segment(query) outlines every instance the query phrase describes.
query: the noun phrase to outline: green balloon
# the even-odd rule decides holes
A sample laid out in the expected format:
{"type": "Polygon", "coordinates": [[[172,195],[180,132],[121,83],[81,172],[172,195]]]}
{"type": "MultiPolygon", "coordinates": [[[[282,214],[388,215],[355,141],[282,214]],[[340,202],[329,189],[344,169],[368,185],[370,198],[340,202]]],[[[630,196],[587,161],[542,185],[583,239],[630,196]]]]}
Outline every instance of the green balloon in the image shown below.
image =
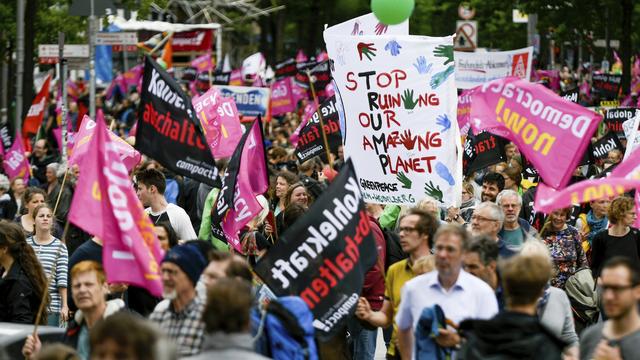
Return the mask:
{"type": "Polygon", "coordinates": [[[371,0],[371,7],[373,12],[380,22],[387,25],[395,25],[403,22],[408,19],[414,10],[415,0],[371,0]]]}

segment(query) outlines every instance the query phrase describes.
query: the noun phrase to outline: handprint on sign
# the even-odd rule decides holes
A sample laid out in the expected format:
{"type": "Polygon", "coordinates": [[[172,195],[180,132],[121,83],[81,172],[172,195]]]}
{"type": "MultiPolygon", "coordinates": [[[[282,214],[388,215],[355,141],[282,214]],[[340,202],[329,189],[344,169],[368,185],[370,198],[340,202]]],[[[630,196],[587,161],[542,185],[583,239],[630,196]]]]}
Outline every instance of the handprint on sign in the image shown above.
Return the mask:
{"type": "Polygon", "coordinates": [[[359,30],[360,26],[359,22],[356,21],[354,24],[353,31],[352,29],[351,35],[355,35],[353,36],[359,35],[363,35],[363,31],[359,30]]]}
{"type": "Polygon", "coordinates": [[[449,170],[443,163],[439,162],[438,162],[435,167],[436,172],[443,180],[447,181],[448,184],[453,186],[455,183],[455,181],[449,170]]]}
{"type": "Polygon", "coordinates": [[[442,130],[441,132],[443,133],[450,129],[451,125],[451,122],[446,114],[442,114],[436,118],[436,124],[442,126],[442,130]]]}
{"type": "Polygon", "coordinates": [[[433,90],[437,89],[441,84],[445,82],[450,75],[454,73],[454,65],[450,66],[445,70],[434,75],[433,76],[430,82],[430,85],[433,90]]]}
{"type": "Polygon", "coordinates": [[[442,203],[443,201],[443,193],[439,186],[435,185],[434,185],[432,181],[427,182],[429,183],[425,183],[425,194],[429,196],[442,203]]]}
{"type": "Polygon", "coordinates": [[[376,55],[375,51],[377,51],[377,49],[373,47],[374,43],[363,43],[361,42],[357,44],[357,48],[361,62],[364,54],[368,59],[368,60],[372,60],[372,57],[375,57],[376,55]]]}
{"type": "Polygon", "coordinates": [[[399,141],[404,145],[407,150],[413,150],[416,142],[417,136],[412,136],[410,128],[409,130],[405,130],[403,134],[401,134],[399,141]]]}
{"type": "Polygon", "coordinates": [[[449,45],[440,45],[435,48],[434,52],[434,56],[438,57],[442,57],[447,58],[443,65],[446,65],[454,61],[454,55],[453,46],[449,45]]]}
{"type": "Polygon", "coordinates": [[[375,28],[375,31],[376,35],[381,35],[387,32],[388,28],[388,25],[386,25],[380,22],[379,21],[375,28]]]}
{"type": "Polygon", "coordinates": [[[385,49],[387,51],[389,51],[392,56],[396,56],[400,54],[400,51],[398,51],[402,48],[396,40],[391,40],[386,44],[385,49]]]}
{"type": "Polygon", "coordinates": [[[414,66],[417,70],[419,74],[428,74],[431,70],[433,64],[427,64],[427,62],[426,58],[427,57],[421,56],[416,59],[416,63],[413,64],[414,66]]]}
{"type": "Polygon", "coordinates": [[[402,102],[403,100],[404,108],[407,110],[413,110],[417,104],[417,101],[413,99],[414,95],[414,91],[412,90],[408,90],[408,89],[404,91],[404,95],[401,96],[402,102]]]}
{"type": "Polygon", "coordinates": [[[398,181],[402,183],[402,187],[406,189],[411,189],[412,183],[412,182],[403,172],[399,172],[396,177],[398,181]]]}

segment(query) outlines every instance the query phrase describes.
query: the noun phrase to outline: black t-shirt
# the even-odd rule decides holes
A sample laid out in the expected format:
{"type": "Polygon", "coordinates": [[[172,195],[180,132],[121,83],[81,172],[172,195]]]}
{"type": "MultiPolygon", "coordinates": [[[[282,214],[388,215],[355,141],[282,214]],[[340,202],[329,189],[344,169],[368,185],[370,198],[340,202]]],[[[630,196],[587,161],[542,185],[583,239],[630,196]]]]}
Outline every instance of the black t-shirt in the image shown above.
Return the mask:
{"type": "Polygon", "coordinates": [[[617,256],[627,257],[636,268],[640,270],[640,230],[631,227],[630,230],[626,235],[620,237],[609,235],[608,231],[604,230],[595,235],[592,242],[592,250],[591,267],[594,277],[599,276],[603,265],[608,259],[617,256]]]}

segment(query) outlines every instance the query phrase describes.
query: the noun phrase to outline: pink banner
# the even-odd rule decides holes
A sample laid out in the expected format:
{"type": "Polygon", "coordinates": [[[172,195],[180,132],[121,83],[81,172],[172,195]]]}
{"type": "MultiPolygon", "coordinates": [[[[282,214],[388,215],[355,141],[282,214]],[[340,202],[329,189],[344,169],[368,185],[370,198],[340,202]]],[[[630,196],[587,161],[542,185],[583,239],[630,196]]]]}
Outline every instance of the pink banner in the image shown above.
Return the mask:
{"type": "Polygon", "coordinates": [[[288,112],[292,112],[296,110],[296,103],[294,100],[294,95],[292,89],[292,77],[287,77],[278,81],[277,81],[272,85],[271,92],[271,114],[275,116],[286,114],[288,112]]]}
{"type": "Polygon", "coordinates": [[[213,62],[211,53],[207,53],[196,58],[191,62],[191,66],[195,68],[196,68],[198,73],[203,72],[207,72],[211,70],[215,67],[213,62]]]}
{"type": "Polygon", "coordinates": [[[16,133],[14,141],[11,147],[5,152],[5,156],[3,162],[3,167],[7,175],[11,180],[15,178],[21,177],[27,182],[30,175],[30,165],[26,157],[22,138],[19,133],[16,133]]]}
{"type": "Polygon", "coordinates": [[[100,238],[103,243],[103,263],[108,281],[112,283],[126,283],[146,288],[152,294],[159,297],[162,293],[162,287],[159,263],[163,256],[160,244],[153,229],[153,225],[137,197],[125,166],[120,159],[119,146],[111,139],[103,120],[99,118],[88,146],[88,150],[80,165],[82,169],[69,212],[69,221],[91,234],[100,238]]]}
{"type": "Polygon", "coordinates": [[[138,87],[141,83],[144,70],[144,66],[142,64],[138,64],[123,74],[124,83],[125,87],[125,91],[128,91],[129,87],[134,86],[138,87]]]}
{"type": "MultiPolygon", "coordinates": [[[[89,144],[95,132],[96,127],[96,123],[85,114],[79,130],[75,137],[74,145],[69,160],[69,166],[81,163],[82,159],[89,151],[89,144]]],[[[129,171],[135,167],[141,161],[141,154],[125,141],[110,131],[109,132],[110,140],[115,144],[121,159],[129,171]]],[[[102,111],[99,110],[97,115],[98,119],[104,121],[102,118],[102,111]]]]}
{"type": "Polygon", "coordinates": [[[232,70],[230,76],[229,85],[234,86],[243,86],[242,73],[241,69],[235,69],[237,70],[232,70]]]}
{"type": "Polygon", "coordinates": [[[537,82],[544,81],[548,83],[550,88],[555,91],[560,90],[560,78],[558,70],[537,70],[532,73],[532,81],[537,82]]]}
{"type": "Polygon", "coordinates": [[[471,103],[471,96],[473,89],[469,89],[464,91],[458,96],[457,119],[461,135],[466,135],[470,127],[471,103]]]}
{"type": "Polygon", "coordinates": [[[236,250],[242,253],[242,248],[238,236],[240,230],[251,220],[260,213],[262,207],[256,198],[257,195],[265,193],[269,187],[265,160],[263,136],[260,121],[256,119],[252,126],[243,148],[234,196],[234,206],[231,207],[222,222],[222,228],[230,243],[236,250]]]}
{"type": "Polygon", "coordinates": [[[583,155],[601,119],[600,115],[562,98],[543,86],[512,77],[492,81],[476,88],[471,97],[471,125],[475,133],[485,130],[513,141],[524,155],[535,167],[546,184],[556,189],[565,186],[583,155]]]}
{"type": "Polygon", "coordinates": [[[290,137],[290,141],[293,147],[296,147],[299,140],[299,136],[301,131],[305,127],[309,120],[318,109],[318,103],[311,103],[307,104],[304,110],[303,119],[299,125],[294,132],[290,137]]]}
{"type": "Polygon", "coordinates": [[[201,96],[193,98],[192,103],[204,130],[206,139],[209,145],[214,158],[226,158],[232,155],[242,136],[242,127],[235,102],[232,98],[224,98],[216,87],[211,87],[206,93],[201,96]]]}
{"type": "MultiPolygon", "coordinates": [[[[54,128],[56,129],[52,129],[55,139],[58,145],[59,149],[62,149],[63,144],[62,143],[62,129],[60,128],[54,128]]],[[[68,131],[67,134],[67,147],[68,153],[66,153],[70,156],[72,152],[74,144],[74,134],[68,131]]]]}

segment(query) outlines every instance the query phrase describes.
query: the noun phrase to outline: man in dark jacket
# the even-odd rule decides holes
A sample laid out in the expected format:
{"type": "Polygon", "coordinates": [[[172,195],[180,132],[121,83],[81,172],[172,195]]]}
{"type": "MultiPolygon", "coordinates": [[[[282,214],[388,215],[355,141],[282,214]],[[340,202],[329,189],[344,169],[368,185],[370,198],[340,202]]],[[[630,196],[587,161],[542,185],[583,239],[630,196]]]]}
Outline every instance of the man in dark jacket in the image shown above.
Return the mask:
{"type": "Polygon", "coordinates": [[[537,300],[542,296],[544,289],[552,274],[552,265],[548,259],[539,255],[517,255],[506,261],[501,267],[501,273],[506,299],[506,311],[499,314],[490,320],[465,320],[460,325],[461,333],[467,340],[457,358],[466,360],[483,359],[562,359],[562,351],[565,344],[541,325],[536,315],[537,300]]]}

